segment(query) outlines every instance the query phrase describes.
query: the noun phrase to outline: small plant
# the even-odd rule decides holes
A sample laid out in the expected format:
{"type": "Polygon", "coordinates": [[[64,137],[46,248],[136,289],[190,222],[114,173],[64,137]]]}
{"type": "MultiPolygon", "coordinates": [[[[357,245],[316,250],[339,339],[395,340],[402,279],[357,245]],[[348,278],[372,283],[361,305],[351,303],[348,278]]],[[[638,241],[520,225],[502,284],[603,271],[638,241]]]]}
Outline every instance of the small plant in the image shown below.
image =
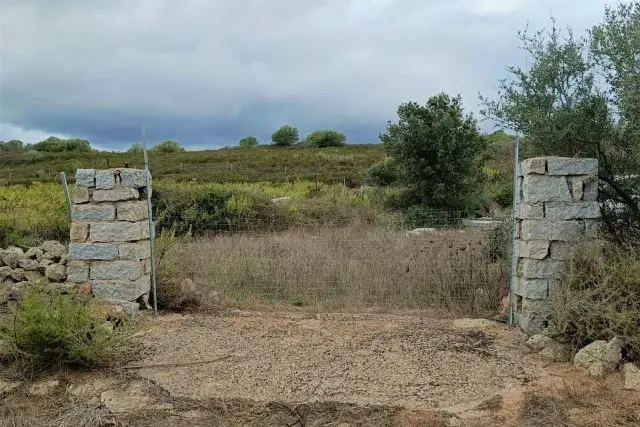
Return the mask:
{"type": "Polygon", "coordinates": [[[121,334],[112,330],[112,325],[95,305],[82,303],[74,299],[72,295],[49,295],[45,293],[42,286],[35,286],[26,292],[19,302],[11,307],[11,319],[0,331],[0,338],[8,343],[16,357],[30,359],[43,365],[69,364],[87,367],[99,367],[114,364],[115,350],[121,346],[121,334]]]}

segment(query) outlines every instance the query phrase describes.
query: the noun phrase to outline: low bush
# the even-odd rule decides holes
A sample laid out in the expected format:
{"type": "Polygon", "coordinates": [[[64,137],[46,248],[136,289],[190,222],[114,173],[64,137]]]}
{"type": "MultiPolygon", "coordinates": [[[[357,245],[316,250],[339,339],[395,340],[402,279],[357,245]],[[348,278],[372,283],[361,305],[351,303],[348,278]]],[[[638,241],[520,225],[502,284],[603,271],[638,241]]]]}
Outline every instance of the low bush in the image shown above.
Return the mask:
{"type": "Polygon", "coordinates": [[[397,182],[400,177],[400,168],[395,159],[388,157],[383,160],[375,164],[368,169],[366,175],[366,182],[371,185],[382,187],[391,185],[397,182]]]}
{"type": "Polygon", "coordinates": [[[577,247],[565,273],[551,294],[552,308],[549,327],[551,334],[557,339],[570,345],[576,350],[596,340],[610,340],[617,335],[625,341],[624,356],[627,360],[640,360],[640,254],[637,249],[620,247],[606,241],[596,241],[590,240],[577,247]]]}
{"type": "Polygon", "coordinates": [[[35,286],[28,290],[17,304],[12,305],[10,319],[0,330],[0,338],[9,343],[10,351],[18,358],[29,359],[39,365],[45,366],[66,364],[87,367],[101,367],[110,366],[118,362],[126,352],[119,351],[124,343],[122,331],[113,331],[113,325],[101,312],[97,306],[76,300],[72,295],[50,295],[44,292],[43,287],[35,286]]]}

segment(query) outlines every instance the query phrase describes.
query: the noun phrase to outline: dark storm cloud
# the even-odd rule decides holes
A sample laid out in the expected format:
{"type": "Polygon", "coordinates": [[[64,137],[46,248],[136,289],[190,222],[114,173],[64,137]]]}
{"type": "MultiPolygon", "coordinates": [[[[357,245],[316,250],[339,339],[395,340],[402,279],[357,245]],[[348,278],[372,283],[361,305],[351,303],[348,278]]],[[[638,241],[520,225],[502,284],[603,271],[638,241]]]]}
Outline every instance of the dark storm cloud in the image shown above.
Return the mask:
{"type": "Polygon", "coordinates": [[[402,101],[423,101],[438,91],[463,94],[468,110],[477,111],[477,91],[491,94],[506,65],[526,62],[514,34],[529,21],[533,28],[545,26],[552,11],[559,23],[572,25],[577,31],[599,21],[605,2],[596,0],[357,0],[191,0],[33,1],[0,0],[1,33],[0,56],[0,139],[25,135],[26,140],[51,133],[84,137],[101,146],[119,149],[137,140],[142,123],[147,127],[150,140],[177,139],[188,147],[212,147],[236,143],[239,138],[252,134],[265,141],[279,125],[290,124],[300,127],[302,134],[318,128],[333,128],[346,132],[353,142],[373,142],[402,101]]]}

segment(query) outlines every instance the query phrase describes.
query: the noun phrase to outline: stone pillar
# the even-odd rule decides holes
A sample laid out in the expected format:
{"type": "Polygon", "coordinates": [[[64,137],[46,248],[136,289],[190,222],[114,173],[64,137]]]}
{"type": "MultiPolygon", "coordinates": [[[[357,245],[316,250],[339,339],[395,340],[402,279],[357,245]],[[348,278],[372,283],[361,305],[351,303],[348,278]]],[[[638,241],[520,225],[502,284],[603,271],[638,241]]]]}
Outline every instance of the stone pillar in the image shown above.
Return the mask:
{"type": "Polygon", "coordinates": [[[73,191],[72,219],[67,269],[67,281],[90,289],[93,296],[123,310],[130,315],[135,315],[140,305],[147,306],[150,287],[150,249],[145,180],[145,171],[136,169],[112,169],[106,170],[78,169],[76,173],[76,186],[73,191]]]}
{"type": "Polygon", "coordinates": [[[517,265],[515,287],[516,304],[515,308],[517,325],[530,335],[547,327],[548,307],[546,301],[553,288],[556,275],[562,271],[571,254],[571,249],[579,239],[585,236],[596,237],[599,226],[600,210],[598,202],[598,163],[596,159],[587,159],[548,157],[526,159],[520,164],[519,193],[519,207],[516,246],[517,265]]]}

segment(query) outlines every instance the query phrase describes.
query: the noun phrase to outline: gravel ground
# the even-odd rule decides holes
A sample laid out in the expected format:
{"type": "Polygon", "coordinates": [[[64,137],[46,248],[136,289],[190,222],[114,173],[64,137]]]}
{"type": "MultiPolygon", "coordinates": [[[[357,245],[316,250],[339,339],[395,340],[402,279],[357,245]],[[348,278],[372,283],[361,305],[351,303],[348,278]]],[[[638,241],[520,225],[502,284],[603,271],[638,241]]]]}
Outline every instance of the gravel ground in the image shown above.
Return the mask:
{"type": "Polygon", "coordinates": [[[525,382],[531,375],[522,363],[524,352],[522,335],[498,323],[468,319],[450,320],[393,315],[360,314],[356,315],[263,313],[231,311],[214,316],[169,315],[159,317],[140,333],[148,347],[139,365],[146,366],[137,372],[168,391],[172,396],[196,399],[216,398],[292,402],[338,402],[362,405],[388,405],[414,409],[444,409],[450,411],[462,410],[473,402],[483,401],[525,382]]]}

